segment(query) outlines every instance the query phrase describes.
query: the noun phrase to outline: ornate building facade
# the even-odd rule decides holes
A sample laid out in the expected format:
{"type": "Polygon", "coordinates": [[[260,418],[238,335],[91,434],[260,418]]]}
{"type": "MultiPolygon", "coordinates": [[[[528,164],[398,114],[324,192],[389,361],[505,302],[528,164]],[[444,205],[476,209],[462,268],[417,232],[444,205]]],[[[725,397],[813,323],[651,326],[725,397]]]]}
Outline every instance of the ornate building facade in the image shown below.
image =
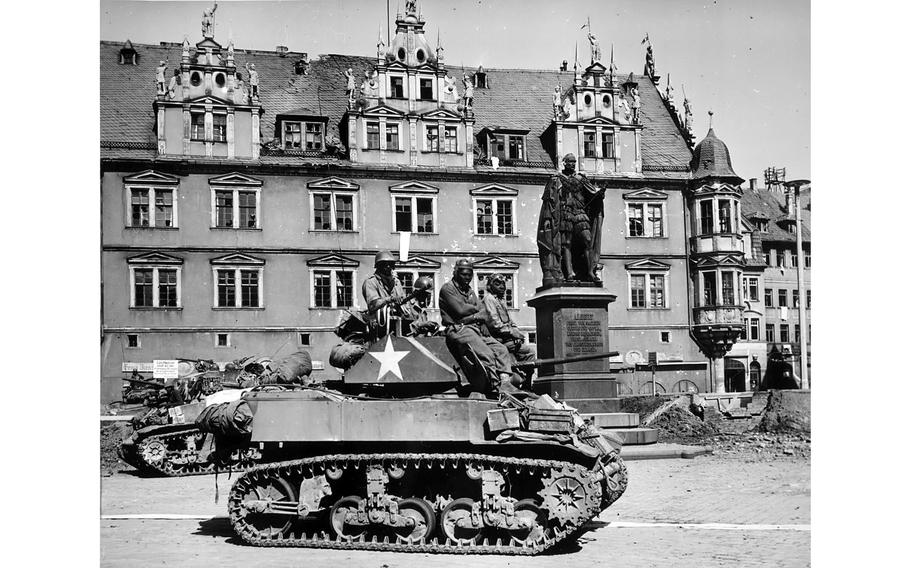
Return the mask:
{"type": "Polygon", "coordinates": [[[479,292],[492,271],[508,275],[507,299],[517,322],[534,337],[534,312],[525,303],[542,281],[535,238],[542,189],[568,153],[577,155],[580,170],[605,191],[600,275],[606,289],[618,297],[611,309],[611,347],[621,353],[611,364],[626,392],[723,390],[723,355],[743,333],[743,280],[750,250],[740,218],[741,180],[733,173],[726,147],[711,132],[693,153],[689,104],[680,118],[669,88],[661,94],[649,43],[644,75],[621,74],[592,47],[591,63],[582,69],[542,70],[468,68],[447,64],[444,47],[427,41],[424,16],[409,1],[388,47],[379,39],[374,56],[310,55],[279,47],[272,52],[223,47],[210,32],[198,42],[147,44],[101,42],[102,334],[102,397],[116,398],[124,371],[148,369],[153,360],[188,356],[224,362],[252,354],[279,357],[303,346],[312,352],[317,375],[338,373],[327,364],[329,350],[338,340],[333,332],[344,309],[363,306],[359,285],[371,274],[376,251],[409,249],[396,269],[406,288],[420,275],[431,276],[438,287],[449,278],[457,258],[473,259],[479,292]],[[650,352],[656,362],[651,386],[650,352]]]}

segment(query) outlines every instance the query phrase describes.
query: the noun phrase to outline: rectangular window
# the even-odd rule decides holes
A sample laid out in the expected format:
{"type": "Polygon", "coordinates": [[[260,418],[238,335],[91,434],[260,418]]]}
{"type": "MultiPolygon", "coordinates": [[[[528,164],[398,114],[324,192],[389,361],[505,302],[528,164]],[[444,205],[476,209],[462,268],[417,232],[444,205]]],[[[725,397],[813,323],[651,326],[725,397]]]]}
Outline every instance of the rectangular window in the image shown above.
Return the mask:
{"type": "Polygon", "coordinates": [[[306,150],[315,151],[321,151],[323,148],[323,123],[306,122],[305,125],[304,141],[306,150]]]}
{"type": "Polygon", "coordinates": [[[644,204],[629,204],[629,237],[639,237],[644,236],[644,204]]]}
{"type": "Polygon", "coordinates": [[[438,152],[440,147],[439,134],[439,126],[431,126],[427,125],[426,128],[426,150],[429,152],[438,152]]]}
{"type": "Polygon", "coordinates": [[[228,269],[226,270],[217,270],[217,307],[235,307],[236,303],[236,293],[235,269],[228,269]]]}
{"type": "Polygon", "coordinates": [[[650,234],[647,236],[654,237],[663,237],[663,206],[660,204],[648,204],[648,229],[650,234]]]}
{"type": "Polygon", "coordinates": [[[213,114],[213,142],[226,142],[227,116],[222,114],[213,114]]]}
{"type": "Polygon", "coordinates": [[[799,294],[798,290],[793,290],[791,291],[792,301],[792,306],[795,308],[799,308],[799,294]]]}
{"type": "Polygon", "coordinates": [[[596,157],[596,131],[587,129],[583,133],[583,147],[584,157],[588,158],[592,158],[596,157]]]}
{"type": "Polygon", "coordinates": [[[445,126],[445,135],[444,146],[443,150],[446,152],[457,152],[458,149],[457,144],[457,127],[451,126],[445,126]]]}
{"type": "Polygon", "coordinates": [[[762,253],[763,260],[765,264],[765,265],[769,266],[773,265],[771,263],[771,257],[770,252],[766,251],[762,253]]]}
{"type": "Polygon", "coordinates": [[[312,193],[313,220],[313,230],[322,231],[355,231],[354,218],[354,195],[349,193],[312,193]]]}
{"type": "Polygon", "coordinates": [[[664,275],[650,275],[650,295],[648,304],[650,308],[665,308],[664,287],[664,275]]]}
{"type": "Polygon", "coordinates": [[[259,270],[240,270],[240,277],[241,307],[259,307],[259,270]]]}
{"type": "Polygon", "coordinates": [[[378,122],[366,122],[367,145],[367,149],[380,149],[380,131],[378,122]]]}
{"type": "Polygon", "coordinates": [[[760,323],[758,318],[749,318],[749,340],[754,341],[759,341],[759,327],[760,323]]]}
{"type": "Polygon", "coordinates": [[[765,341],[771,343],[775,342],[775,324],[765,324],[765,341]]]}
{"type": "Polygon", "coordinates": [[[431,233],[434,231],[433,208],[433,200],[430,198],[421,198],[416,198],[417,232],[420,233],[431,233]]]}
{"type": "Polygon", "coordinates": [[[496,217],[497,225],[496,229],[500,233],[498,234],[509,235],[513,233],[512,228],[512,200],[496,200],[497,212],[496,217]]]}
{"type": "Polygon", "coordinates": [[[148,227],[150,223],[149,202],[149,189],[131,189],[131,226],[136,227],[148,227]]]}
{"type": "Polygon", "coordinates": [[[159,301],[158,307],[178,307],[177,282],[177,270],[160,268],[158,271],[158,279],[159,301]]]}
{"type": "Polygon", "coordinates": [[[332,230],[331,199],[331,194],[313,194],[313,200],[314,230],[332,230]]]}
{"type": "Polygon", "coordinates": [[[776,250],[776,257],[775,262],[776,266],[782,268],[786,266],[785,262],[785,258],[784,251],[780,250],[776,250]]]}
{"type": "Polygon", "coordinates": [[[790,341],[789,334],[789,324],[780,323],[780,343],[787,343],[790,341]]]}
{"type": "Polygon", "coordinates": [[[670,343],[671,341],[671,332],[669,331],[661,331],[660,334],[660,342],[663,343],[670,343]]]}
{"type": "Polygon", "coordinates": [[[386,124],[386,148],[392,150],[396,150],[400,149],[399,142],[399,128],[398,124],[386,124]]]}
{"type": "Polygon", "coordinates": [[[216,227],[227,228],[233,228],[233,191],[215,191],[216,213],[216,227]]]}
{"type": "Polygon", "coordinates": [[[513,160],[524,160],[524,136],[514,136],[507,136],[508,142],[508,159],[513,160]]]}
{"type": "Polygon", "coordinates": [[[490,135],[490,155],[503,159],[507,159],[506,148],[506,135],[490,135]]]}
{"type": "Polygon", "coordinates": [[[419,78],[419,100],[434,100],[433,93],[433,79],[429,78],[419,78]]]}
{"type": "Polygon", "coordinates": [[[354,231],[354,225],[353,200],[353,195],[347,194],[337,194],[335,197],[336,213],[335,217],[336,225],[336,230],[347,231],[354,231]]]}
{"type": "Polygon", "coordinates": [[[722,283],[723,305],[736,305],[734,286],[734,273],[729,271],[722,271],[721,273],[722,283]]]}
{"type": "Polygon", "coordinates": [[[313,306],[317,308],[344,308],[354,306],[354,288],[353,279],[355,274],[351,271],[328,269],[313,271],[313,306]]]}
{"type": "Polygon", "coordinates": [[[787,290],[781,288],[778,292],[778,307],[788,307],[788,297],[787,290]]]}
{"type": "Polygon", "coordinates": [[[811,254],[807,252],[804,252],[803,258],[804,264],[804,268],[811,268],[811,254]]]}
{"type": "Polygon", "coordinates": [[[298,339],[299,345],[304,346],[309,346],[310,344],[310,333],[299,333],[298,335],[298,339]]]}
{"type": "Polygon", "coordinates": [[[611,159],[615,157],[614,150],[614,137],[613,133],[602,132],[602,153],[603,157],[611,159]]]}
{"type": "Polygon", "coordinates": [[[731,205],[730,200],[719,200],[718,207],[719,229],[720,233],[732,233],[731,216],[731,205]]]}
{"type": "Polygon", "coordinates": [[[137,334],[127,334],[127,348],[140,348],[139,338],[137,334]]]}
{"type": "Polygon", "coordinates": [[[153,268],[136,268],[134,271],[134,307],[154,307],[153,300],[153,290],[154,286],[153,279],[153,268]]]}
{"type": "Polygon", "coordinates": [[[811,308],[811,290],[806,290],[806,308],[809,309],[811,308]]]}
{"type": "Polygon", "coordinates": [[[493,234],[493,200],[477,200],[477,234],[493,234]]]}
{"type": "Polygon", "coordinates": [[[704,292],[703,299],[703,306],[715,306],[717,301],[716,290],[716,274],[714,271],[702,272],[704,292]]]}
{"type": "Polygon", "coordinates": [[[630,306],[633,308],[643,308],[646,306],[645,295],[646,291],[645,286],[646,275],[631,275],[631,291],[630,306]]]}
{"type": "Polygon", "coordinates": [[[227,333],[218,333],[216,337],[216,346],[221,347],[230,347],[230,335],[227,333]]]}
{"type": "Polygon", "coordinates": [[[173,194],[172,190],[165,190],[159,189],[154,192],[155,198],[155,218],[154,222],[156,227],[173,227],[173,194]]]}
{"type": "Polygon", "coordinates": [[[412,231],[412,198],[408,197],[395,197],[395,230],[401,232],[412,231]]]}
{"type": "MultiPolygon", "coordinates": [[[[505,290],[504,297],[507,308],[514,308],[513,299],[514,296],[513,287],[514,280],[512,275],[507,273],[501,273],[505,278],[505,290]]],[[[477,273],[477,291],[478,297],[482,300],[485,294],[486,282],[486,278],[493,273],[477,273]]]]}
{"type": "Polygon", "coordinates": [[[478,199],[475,201],[476,205],[476,234],[481,235],[491,234],[504,235],[509,235],[513,234],[513,199],[493,199],[478,199]]]}
{"type": "Polygon", "coordinates": [[[434,199],[429,197],[405,196],[396,196],[394,200],[395,214],[393,231],[399,232],[412,231],[419,233],[433,233],[435,229],[434,214],[434,199]]]}
{"type": "Polygon", "coordinates": [[[392,76],[390,79],[390,98],[404,98],[404,81],[403,77],[392,76]]]}
{"type": "Polygon", "coordinates": [[[239,210],[239,222],[241,228],[256,228],[256,193],[247,191],[239,191],[238,196],[239,202],[238,206],[239,210]]]}
{"type": "Polygon", "coordinates": [[[191,126],[190,139],[196,141],[205,141],[205,113],[191,113],[191,126]]]}
{"type": "Polygon", "coordinates": [[[707,234],[713,234],[714,230],[713,203],[711,200],[704,200],[700,202],[700,234],[706,235],[707,234]]]}
{"type": "Polygon", "coordinates": [[[318,270],[314,272],[314,306],[318,308],[332,308],[332,302],[331,271],[325,270],[318,270]]]}
{"type": "MultiPolygon", "coordinates": [[[[758,277],[744,277],[744,288],[746,292],[746,299],[750,301],[757,301],[758,299],[759,281],[758,277]]],[[[766,296],[767,299],[767,293],[766,296]]]]}
{"type": "Polygon", "coordinates": [[[284,128],[283,132],[284,136],[284,149],[302,149],[302,126],[300,122],[284,122],[284,128]]]}

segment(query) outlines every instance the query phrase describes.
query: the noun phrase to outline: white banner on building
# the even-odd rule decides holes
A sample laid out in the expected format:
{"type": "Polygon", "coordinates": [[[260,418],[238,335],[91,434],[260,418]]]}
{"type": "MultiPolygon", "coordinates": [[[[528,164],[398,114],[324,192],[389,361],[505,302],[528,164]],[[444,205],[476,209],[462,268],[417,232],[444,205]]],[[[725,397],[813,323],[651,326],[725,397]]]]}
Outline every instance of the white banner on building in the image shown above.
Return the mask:
{"type": "Polygon", "coordinates": [[[178,360],[153,360],[153,377],[157,379],[175,379],[179,377],[178,368],[178,360]]]}

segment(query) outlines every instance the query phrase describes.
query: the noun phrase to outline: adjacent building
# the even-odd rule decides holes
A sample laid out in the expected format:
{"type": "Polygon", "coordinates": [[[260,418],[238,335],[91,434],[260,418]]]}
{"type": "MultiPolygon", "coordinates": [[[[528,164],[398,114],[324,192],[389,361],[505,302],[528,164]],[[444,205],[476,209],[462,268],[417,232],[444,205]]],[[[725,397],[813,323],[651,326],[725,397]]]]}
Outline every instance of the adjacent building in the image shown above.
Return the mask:
{"type": "MultiPolygon", "coordinates": [[[[197,43],[138,44],[101,41],[102,347],[103,398],[116,398],[124,371],[149,368],[153,360],[188,356],[226,362],[252,353],[278,357],[303,347],[313,354],[317,375],[337,374],[327,363],[329,350],[338,340],[333,331],[345,309],[363,307],[360,289],[378,250],[408,251],[397,272],[406,287],[425,274],[440,287],[460,257],[473,259],[480,294],[487,275],[496,271],[508,275],[507,299],[519,324],[534,337],[534,312],[525,304],[541,281],[535,236],[542,189],[569,152],[578,156],[578,169],[606,190],[600,272],[605,288],[618,296],[610,308],[611,347],[622,354],[611,362],[625,392],[743,390],[749,386],[724,380],[725,357],[735,345],[750,342],[753,294],[765,289],[792,291],[779,280],[765,278],[756,292],[749,278],[763,276],[757,250],[790,250],[777,232],[765,234],[752,216],[752,193],[741,189],[727,149],[712,131],[693,153],[690,114],[680,118],[669,89],[661,94],[651,58],[643,74],[621,74],[592,49],[589,65],[560,70],[489,69],[449,65],[443,46],[428,41],[423,15],[409,1],[388,47],[378,39],[375,56],[309,55],[280,46],[272,53],[220,44],[210,31],[197,43]]],[[[762,305],[758,326],[774,324],[774,345],[793,342],[779,335],[788,316],[775,300],[773,317],[762,305]]]]}

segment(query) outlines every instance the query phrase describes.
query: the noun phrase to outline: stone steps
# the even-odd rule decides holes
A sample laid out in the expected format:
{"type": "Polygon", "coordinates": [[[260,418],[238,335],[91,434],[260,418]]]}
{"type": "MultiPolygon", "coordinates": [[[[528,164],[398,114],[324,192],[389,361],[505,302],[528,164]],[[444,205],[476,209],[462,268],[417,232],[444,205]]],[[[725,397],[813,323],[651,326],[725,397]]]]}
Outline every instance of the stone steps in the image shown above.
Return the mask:
{"type": "Polygon", "coordinates": [[[618,412],[614,413],[594,413],[582,414],[583,418],[592,419],[594,425],[601,428],[611,429],[612,428],[631,428],[639,426],[639,417],[637,413],[627,413],[618,412]]]}

